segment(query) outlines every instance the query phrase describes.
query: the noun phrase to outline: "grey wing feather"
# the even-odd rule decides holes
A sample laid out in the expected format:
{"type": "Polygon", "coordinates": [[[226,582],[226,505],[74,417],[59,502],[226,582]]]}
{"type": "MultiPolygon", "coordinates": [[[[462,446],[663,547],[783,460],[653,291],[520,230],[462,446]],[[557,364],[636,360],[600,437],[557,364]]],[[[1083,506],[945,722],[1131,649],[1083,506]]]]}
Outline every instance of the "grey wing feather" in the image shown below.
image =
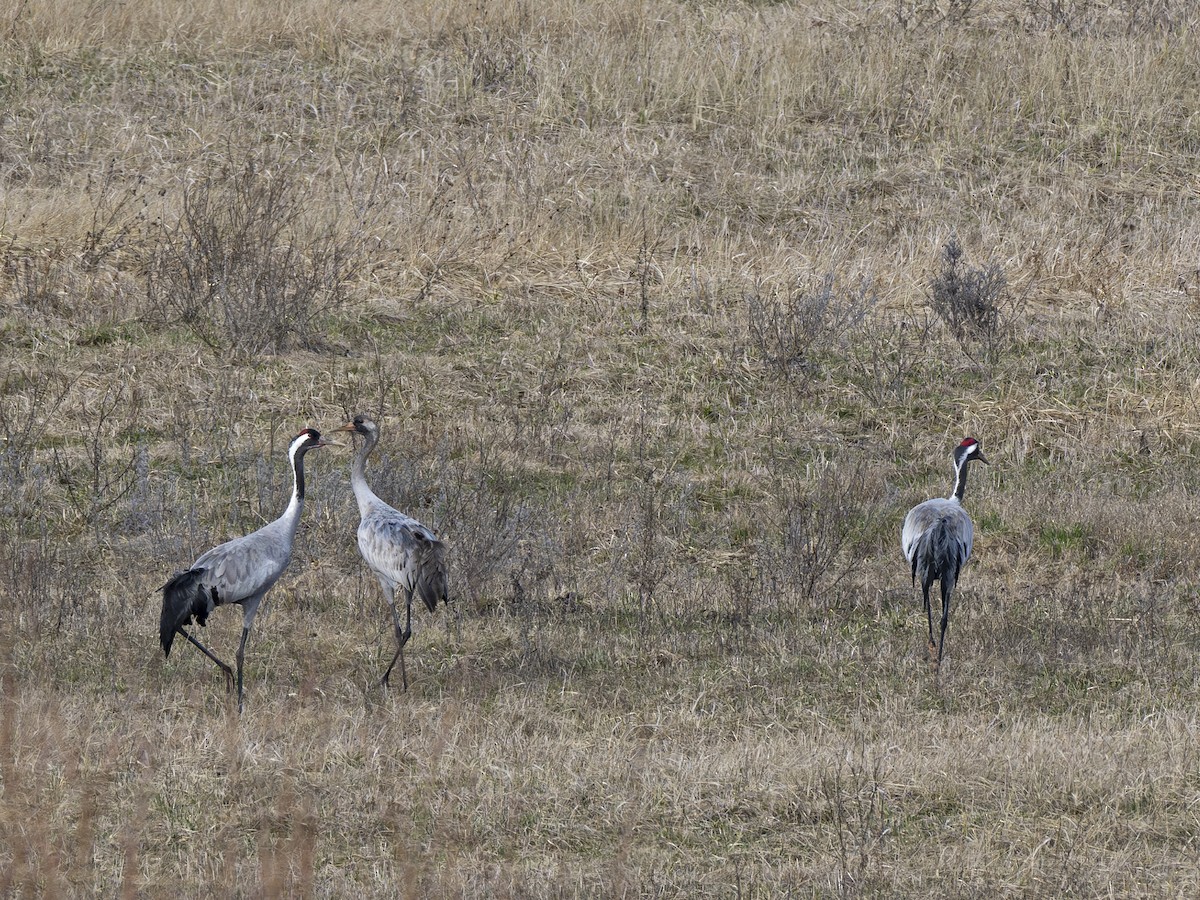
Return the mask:
{"type": "Polygon", "coordinates": [[[193,563],[192,570],[203,568],[205,572],[201,579],[204,584],[217,589],[220,603],[235,603],[263,593],[269,589],[285,571],[290,561],[291,551],[289,536],[281,530],[268,526],[249,535],[226,542],[206,552],[193,563]]]}
{"type": "Polygon", "coordinates": [[[448,586],[444,546],[430,530],[417,521],[382,503],[361,520],[358,532],[358,542],[361,554],[368,565],[378,576],[388,579],[393,586],[413,591],[432,612],[438,602],[447,600],[448,586]]]}
{"type": "Polygon", "coordinates": [[[961,569],[970,557],[973,546],[973,525],[969,516],[957,501],[937,498],[922,503],[910,510],[904,521],[901,538],[903,552],[911,564],[914,581],[920,573],[923,581],[929,582],[945,575],[956,580],[961,569]]]}

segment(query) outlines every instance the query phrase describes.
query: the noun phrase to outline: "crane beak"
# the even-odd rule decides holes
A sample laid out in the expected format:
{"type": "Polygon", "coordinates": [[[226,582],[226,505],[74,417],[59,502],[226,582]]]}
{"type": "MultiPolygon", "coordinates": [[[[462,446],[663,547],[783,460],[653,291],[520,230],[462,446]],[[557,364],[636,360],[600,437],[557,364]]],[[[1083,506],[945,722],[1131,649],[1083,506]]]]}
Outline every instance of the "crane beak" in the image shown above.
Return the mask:
{"type": "Polygon", "coordinates": [[[353,422],[348,422],[336,429],[336,431],[344,431],[353,432],[357,430],[353,422]]]}
{"type": "Polygon", "coordinates": [[[984,455],[980,452],[974,456],[976,460],[985,464],[990,464],[984,455]]]}

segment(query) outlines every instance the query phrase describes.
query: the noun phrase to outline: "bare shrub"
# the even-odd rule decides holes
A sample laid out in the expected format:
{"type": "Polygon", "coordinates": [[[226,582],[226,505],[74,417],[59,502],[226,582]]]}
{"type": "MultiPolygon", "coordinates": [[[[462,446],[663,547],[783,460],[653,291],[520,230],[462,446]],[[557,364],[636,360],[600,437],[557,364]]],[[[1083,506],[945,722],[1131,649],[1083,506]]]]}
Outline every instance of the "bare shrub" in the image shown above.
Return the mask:
{"type": "Polygon", "coordinates": [[[62,312],[63,298],[67,295],[70,283],[70,268],[59,254],[44,253],[39,255],[24,254],[7,259],[5,267],[11,275],[10,297],[28,310],[44,314],[56,315],[62,312]]]}
{"type": "Polygon", "coordinates": [[[639,328],[644,332],[648,327],[649,323],[651,284],[662,283],[662,270],[654,260],[658,251],[659,237],[656,233],[652,236],[646,222],[645,209],[642,213],[642,236],[636,262],[629,275],[638,285],[639,308],[640,314],[639,328]]]}
{"type": "Polygon", "coordinates": [[[88,404],[89,414],[78,427],[83,451],[82,458],[54,447],[52,451],[53,469],[66,494],[66,499],[79,517],[95,530],[97,543],[103,543],[103,525],[106,514],[125,498],[144,477],[147,470],[146,448],[142,443],[113,453],[113,433],[126,434],[136,427],[141,411],[138,395],[131,387],[131,372],[123,365],[100,394],[88,404]]]}
{"type": "Polygon", "coordinates": [[[785,489],[775,535],[769,536],[759,554],[763,597],[791,597],[815,607],[829,607],[835,605],[839,587],[861,557],[862,542],[873,524],[878,506],[873,492],[865,483],[866,471],[861,464],[846,467],[824,466],[806,483],[785,489]]]}
{"type": "Polygon", "coordinates": [[[126,287],[131,281],[124,273],[89,256],[89,252],[110,253],[111,249],[96,248],[76,253],[60,243],[38,250],[10,248],[3,255],[0,295],[0,301],[10,301],[22,310],[27,323],[45,324],[68,333],[81,344],[97,345],[111,341],[120,329],[120,323],[129,307],[127,300],[131,293],[126,287]]]}
{"type": "Polygon", "coordinates": [[[861,339],[854,342],[850,349],[850,376],[864,396],[876,406],[882,406],[888,403],[905,403],[910,396],[911,383],[925,358],[924,352],[933,322],[927,314],[921,319],[907,318],[896,320],[879,316],[871,317],[862,330],[861,339]]]}
{"type": "Polygon", "coordinates": [[[896,0],[893,10],[895,24],[902,30],[921,28],[944,23],[954,18],[954,11],[962,5],[968,8],[961,14],[956,18],[965,18],[965,13],[969,11],[971,0],[951,0],[949,13],[943,14],[939,3],[934,0],[896,0]]]}
{"type": "Polygon", "coordinates": [[[317,342],[319,318],[342,304],[346,283],[360,262],[362,244],[358,227],[343,235],[336,220],[314,224],[309,195],[298,174],[288,163],[263,164],[252,160],[240,166],[225,165],[208,172],[183,188],[181,213],[175,222],[164,225],[150,263],[147,290],[151,318],[185,324],[210,347],[245,353],[276,352],[294,345],[311,346],[317,342]]]}
{"type": "Polygon", "coordinates": [[[1195,11],[1189,4],[1168,0],[1138,0],[1134,2],[1117,4],[1102,3],[1097,0],[1025,0],[1021,17],[1023,26],[1029,31],[1053,31],[1077,37],[1084,35],[1118,35],[1130,36],[1176,32],[1194,23],[1195,11]]]}
{"type": "Polygon", "coordinates": [[[889,772],[881,755],[869,753],[864,742],[852,751],[849,747],[836,769],[822,779],[821,794],[827,806],[826,815],[832,822],[836,839],[837,879],[837,894],[841,897],[873,896],[882,880],[876,855],[892,830],[886,785],[889,772]]]}
{"type": "Polygon", "coordinates": [[[649,624],[649,614],[654,609],[659,587],[670,571],[670,549],[664,527],[665,496],[669,481],[644,464],[637,478],[636,510],[631,511],[628,532],[629,541],[628,550],[630,567],[629,578],[637,589],[638,611],[644,623],[649,624]]]}
{"type": "Polygon", "coordinates": [[[784,569],[798,595],[812,601],[816,599],[819,590],[833,588],[849,571],[845,566],[837,566],[838,558],[854,533],[856,507],[855,486],[837,471],[827,471],[821,475],[809,491],[792,496],[785,510],[785,524],[781,556],[784,569]]]}
{"type": "Polygon", "coordinates": [[[44,366],[44,371],[33,371],[19,365],[15,358],[10,357],[0,379],[0,470],[7,459],[15,471],[22,472],[26,470],[36,449],[73,386],[74,379],[65,374],[64,360],[58,357],[39,361],[39,366],[44,366]]]}
{"type": "Polygon", "coordinates": [[[804,278],[796,278],[782,291],[767,288],[759,281],[746,296],[749,337],[752,349],[783,381],[798,385],[806,384],[819,370],[818,361],[822,352],[833,346],[845,343],[848,334],[860,325],[877,300],[868,280],[849,290],[839,290],[834,274],[827,274],[814,283],[804,278]]]}
{"type": "Polygon", "coordinates": [[[103,332],[89,331],[85,326],[116,321],[125,310],[125,278],[120,268],[122,252],[136,246],[148,214],[144,175],[127,180],[113,161],[99,170],[89,173],[83,191],[88,209],[78,227],[79,237],[40,233],[46,223],[34,224],[28,211],[9,222],[0,223],[0,300],[8,300],[29,312],[53,321],[56,327],[76,327],[88,342],[103,332]]]}
{"type": "Polygon", "coordinates": [[[528,505],[517,501],[512,486],[485,471],[479,471],[472,478],[463,473],[442,479],[444,493],[442,498],[446,511],[446,533],[453,546],[453,564],[457,569],[461,589],[451,588],[451,596],[467,596],[478,609],[486,597],[496,597],[500,592],[498,585],[503,580],[511,581],[512,573],[518,570],[518,551],[523,537],[537,519],[528,505]]]}
{"type": "Polygon", "coordinates": [[[81,258],[85,272],[94,272],[105,262],[131,245],[147,218],[148,200],[145,191],[146,175],[139,175],[126,185],[116,160],[111,161],[97,172],[89,174],[85,188],[85,192],[91,207],[89,226],[81,244],[81,258]]]}
{"type": "Polygon", "coordinates": [[[45,628],[61,629],[65,619],[82,601],[81,593],[70,589],[68,581],[61,576],[63,572],[78,570],[80,559],[75,548],[63,542],[51,529],[51,525],[43,518],[31,526],[0,528],[0,580],[6,584],[7,602],[3,605],[10,618],[10,623],[27,632],[39,633],[45,628]]]}
{"type": "Polygon", "coordinates": [[[648,424],[644,412],[636,422],[632,443],[634,477],[625,503],[622,556],[622,567],[628,585],[636,591],[638,621],[645,627],[661,624],[663,617],[662,597],[664,585],[675,580],[680,559],[678,548],[687,544],[687,536],[696,511],[696,486],[686,471],[680,471],[658,459],[658,440],[670,445],[674,437],[670,428],[658,431],[648,424]]]}
{"type": "Polygon", "coordinates": [[[934,311],[952,332],[962,348],[970,355],[972,346],[978,346],[988,358],[995,356],[1001,340],[1007,333],[1014,306],[1006,275],[998,262],[984,267],[967,267],[963,260],[964,252],[956,237],[951,239],[942,250],[942,267],[930,283],[931,304],[934,311]]]}
{"type": "Polygon", "coordinates": [[[465,71],[469,73],[471,86],[490,93],[516,89],[529,89],[536,83],[537,73],[529,54],[518,42],[507,36],[493,34],[486,29],[476,28],[466,28],[459,34],[465,66],[465,71]]]}

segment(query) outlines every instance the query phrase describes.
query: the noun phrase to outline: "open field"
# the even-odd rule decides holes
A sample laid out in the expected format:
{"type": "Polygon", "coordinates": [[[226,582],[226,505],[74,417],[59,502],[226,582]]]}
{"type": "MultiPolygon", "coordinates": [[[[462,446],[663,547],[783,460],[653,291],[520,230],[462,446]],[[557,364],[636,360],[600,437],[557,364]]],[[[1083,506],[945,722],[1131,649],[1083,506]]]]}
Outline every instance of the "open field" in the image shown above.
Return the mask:
{"type": "MultiPolygon", "coordinates": [[[[743,4],[718,2],[299,3],[5,0],[0,18],[0,897],[1094,897],[1200,896],[1200,556],[1196,553],[1200,448],[1200,21],[1175,0],[743,4]],[[367,476],[378,495],[435,528],[451,548],[452,605],[414,613],[407,694],[377,687],[394,639],[381,593],[357,554],[347,446],[308,455],[309,495],[294,561],[257,618],[246,655],[246,712],[239,717],[215,666],[181,641],[165,662],[158,641],[159,586],[208,547],[277,517],[292,490],[283,450],[303,424],[330,431],[361,410],[384,430],[367,476]],[[962,579],[940,677],[927,665],[923,615],[897,539],[906,509],[951,487],[950,449],[967,433],[979,438],[992,465],[974,467],[966,501],[977,527],[975,556],[962,579]]],[[[241,629],[239,610],[218,609],[201,638],[230,659],[241,629]]]]}

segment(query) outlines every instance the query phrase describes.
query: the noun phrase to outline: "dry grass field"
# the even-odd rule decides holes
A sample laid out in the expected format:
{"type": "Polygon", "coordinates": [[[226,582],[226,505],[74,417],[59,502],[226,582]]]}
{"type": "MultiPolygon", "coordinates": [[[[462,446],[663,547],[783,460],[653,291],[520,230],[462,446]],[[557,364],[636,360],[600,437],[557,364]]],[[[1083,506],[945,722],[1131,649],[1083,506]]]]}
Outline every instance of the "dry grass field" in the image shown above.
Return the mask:
{"type": "MultiPolygon", "coordinates": [[[[1200,472],[1200,13],[1184,0],[871,0],[489,3],[2,0],[0,33],[0,897],[1194,897],[1200,894],[1200,472]],[[330,431],[359,411],[379,420],[384,436],[367,474],[377,494],[436,529],[450,547],[453,603],[432,614],[416,609],[407,694],[377,686],[394,640],[384,602],[355,547],[348,445],[310,453],[308,501],[292,567],[268,597],[247,647],[246,710],[240,717],[216,667],[181,641],[165,661],[157,639],[161,584],[208,547],[276,518],[292,489],[283,450],[304,424],[330,431]],[[966,433],[978,437],[993,465],[974,469],[966,501],[978,529],[938,676],[928,667],[923,614],[898,545],[905,510],[951,488],[950,450],[966,433]]],[[[242,626],[239,610],[218,609],[201,638],[230,659],[242,626]]]]}

